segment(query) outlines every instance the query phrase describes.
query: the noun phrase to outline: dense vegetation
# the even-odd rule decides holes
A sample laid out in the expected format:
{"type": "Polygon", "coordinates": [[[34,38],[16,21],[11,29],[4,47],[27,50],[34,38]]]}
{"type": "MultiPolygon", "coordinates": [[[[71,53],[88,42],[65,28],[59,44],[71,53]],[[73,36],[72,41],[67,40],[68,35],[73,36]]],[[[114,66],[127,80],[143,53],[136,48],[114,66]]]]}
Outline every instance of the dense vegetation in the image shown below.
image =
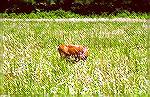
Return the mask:
{"type": "Polygon", "coordinates": [[[127,11],[123,11],[116,14],[117,15],[104,13],[100,15],[93,14],[89,15],[84,15],[76,14],[70,11],[65,12],[64,10],[55,10],[57,11],[44,12],[40,12],[40,11],[35,13],[33,12],[28,14],[24,13],[14,14],[16,13],[0,13],[0,18],[13,18],[14,20],[14,18],[18,19],[16,18],[21,19],[48,19],[63,18],[131,18],[146,19],[150,19],[150,14],[146,13],[137,13],[133,12],[131,13],[127,11]]]}
{"type": "Polygon", "coordinates": [[[129,12],[134,12],[139,13],[137,12],[144,13],[149,13],[150,11],[150,1],[148,0],[0,0],[0,12],[15,13],[28,13],[35,12],[40,10],[41,11],[48,11],[57,10],[61,9],[65,11],[71,11],[75,13],[83,15],[96,14],[104,14],[102,13],[113,14],[115,15],[119,12],[125,10],[129,12]]]}
{"type": "Polygon", "coordinates": [[[105,18],[124,17],[133,18],[150,19],[149,6],[150,5],[149,0],[80,0],[82,2],[77,2],[78,0],[54,0],[54,2],[45,0],[8,0],[0,0],[0,22],[1,26],[0,30],[1,50],[2,58],[0,62],[2,63],[0,73],[0,96],[66,96],[78,96],[98,96],[96,97],[105,96],[113,96],[150,97],[150,69],[148,57],[149,55],[149,22],[77,22],[69,22],[65,21],[61,22],[52,21],[6,21],[1,18],[12,18],[11,20],[15,18],[22,19],[47,19],[52,18],[51,20],[58,18],[105,18]],[[61,59],[57,50],[58,44],[79,44],[87,46],[90,53],[86,62],[81,61],[77,63],[74,63],[61,59]]]}
{"type": "Polygon", "coordinates": [[[59,22],[51,21],[53,22],[40,21],[42,22],[34,21],[1,21],[1,30],[0,28],[1,39],[3,39],[3,58],[2,71],[0,71],[0,79],[1,83],[0,88],[0,95],[5,96],[16,96],[14,97],[23,96],[49,96],[62,96],[66,97],[75,96],[79,97],[90,96],[88,97],[95,96],[99,97],[102,96],[107,96],[111,97],[116,96],[146,97],[150,97],[150,70],[148,58],[149,54],[149,46],[148,42],[149,32],[149,22],[137,22],[133,23],[127,22],[59,22]],[[58,44],[79,44],[84,45],[88,47],[90,53],[88,58],[86,62],[81,61],[74,64],[65,60],[61,59],[57,50],[58,44]]]}

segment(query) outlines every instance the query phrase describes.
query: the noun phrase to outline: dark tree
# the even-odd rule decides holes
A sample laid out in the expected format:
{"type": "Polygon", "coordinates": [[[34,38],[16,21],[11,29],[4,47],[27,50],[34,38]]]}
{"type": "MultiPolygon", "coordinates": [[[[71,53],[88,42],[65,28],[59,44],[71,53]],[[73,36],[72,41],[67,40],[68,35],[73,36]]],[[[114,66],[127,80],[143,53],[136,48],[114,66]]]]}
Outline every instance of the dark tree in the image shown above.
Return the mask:
{"type": "Polygon", "coordinates": [[[64,9],[66,11],[71,10],[72,2],[73,4],[74,0],[64,0],[63,2],[62,9],[64,9]]]}
{"type": "Polygon", "coordinates": [[[8,4],[8,0],[0,0],[0,12],[4,12],[8,7],[9,5],[8,4]]]}

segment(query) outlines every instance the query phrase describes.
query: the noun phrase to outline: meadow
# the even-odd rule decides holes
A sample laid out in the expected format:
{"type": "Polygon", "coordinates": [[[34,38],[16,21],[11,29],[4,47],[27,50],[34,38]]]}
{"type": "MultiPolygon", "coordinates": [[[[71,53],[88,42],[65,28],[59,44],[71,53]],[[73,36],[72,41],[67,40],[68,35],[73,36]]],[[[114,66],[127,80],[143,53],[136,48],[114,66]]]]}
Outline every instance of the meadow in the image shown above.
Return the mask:
{"type": "Polygon", "coordinates": [[[28,21],[1,21],[1,29],[0,27],[2,49],[3,47],[2,55],[1,78],[0,95],[21,96],[66,96],[77,96],[82,97],[86,96],[90,97],[109,96],[111,97],[116,96],[146,97],[150,96],[150,68],[148,59],[149,53],[148,54],[149,48],[149,28],[148,26],[150,23],[136,22],[69,22],[57,22],[53,21],[49,22],[43,21],[44,22],[28,21]],[[74,63],[65,60],[60,58],[57,48],[61,44],[79,44],[87,46],[89,51],[89,56],[85,62],[81,61],[74,63]]]}
{"type": "Polygon", "coordinates": [[[60,19],[65,18],[127,18],[142,19],[150,19],[150,13],[141,13],[129,12],[125,10],[123,11],[121,11],[115,14],[113,13],[109,14],[104,12],[105,13],[100,14],[96,14],[84,15],[76,14],[70,11],[67,11],[67,12],[63,10],[58,10],[54,11],[44,12],[40,11],[34,12],[28,14],[24,13],[17,13],[19,14],[11,13],[0,13],[0,18],[6,18],[17,19],[15,18],[20,19],[41,19],[45,18],[46,19],[51,19],[49,18],[53,19],[60,18],[60,19]]]}

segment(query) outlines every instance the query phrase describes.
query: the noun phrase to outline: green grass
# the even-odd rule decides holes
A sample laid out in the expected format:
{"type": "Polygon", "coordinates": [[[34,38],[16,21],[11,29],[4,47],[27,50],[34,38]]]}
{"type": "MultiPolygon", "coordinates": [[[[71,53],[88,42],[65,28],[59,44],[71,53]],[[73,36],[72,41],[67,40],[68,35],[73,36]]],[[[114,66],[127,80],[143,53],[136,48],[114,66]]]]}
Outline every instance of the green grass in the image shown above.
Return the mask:
{"type": "Polygon", "coordinates": [[[53,18],[51,19],[60,18],[131,18],[146,19],[150,19],[150,13],[139,13],[131,12],[131,13],[127,11],[122,11],[118,12],[115,16],[113,13],[111,14],[104,13],[100,15],[92,14],[94,15],[82,15],[76,14],[70,11],[65,12],[65,11],[62,10],[58,10],[56,11],[42,12],[38,12],[34,13],[34,12],[29,14],[25,14],[21,13],[20,14],[10,13],[11,14],[4,13],[0,13],[0,18],[19,18],[23,19],[30,18],[30,19],[34,18],[32,19],[37,18],[35,19],[39,18],[37,19],[46,18],[46,19],[53,18]]]}
{"type": "Polygon", "coordinates": [[[90,97],[92,96],[96,97],[103,96],[117,96],[146,97],[150,96],[150,69],[148,61],[149,44],[149,35],[148,33],[149,29],[148,27],[149,23],[131,23],[109,22],[27,22],[23,21],[19,22],[2,21],[1,24],[1,39],[3,39],[3,61],[1,74],[1,78],[0,95],[21,96],[70,96],[86,96],[90,97]],[[61,59],[57,50],[58,44],[79,44],[84,45],[88,47],[90,53],[88,58],[86,62],[81,61],[74,64],[65,60],[61,59]]]}

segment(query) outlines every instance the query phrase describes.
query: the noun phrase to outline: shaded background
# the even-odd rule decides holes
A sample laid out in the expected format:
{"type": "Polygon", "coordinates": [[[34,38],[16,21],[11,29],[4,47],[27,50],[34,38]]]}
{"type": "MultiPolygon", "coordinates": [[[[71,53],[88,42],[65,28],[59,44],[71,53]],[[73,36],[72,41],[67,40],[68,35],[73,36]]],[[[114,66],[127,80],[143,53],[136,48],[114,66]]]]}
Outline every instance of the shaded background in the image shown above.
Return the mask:
{"type": "Polygon", "coordinates": [[[81,14],[82,15],[95,14],[99,14],[104,13],[104,12],[109,14],[111,13],[116,14],[116,13],[121,11],[126,10],[130,12],[136,12],[149,13],[150,11],[150,0],[0,0],[0,12],[15,13],[28,13],[40,11],[46,11],[57,10],[61,9],[67,11],[71,11],[75,13],[81,14]]]}

